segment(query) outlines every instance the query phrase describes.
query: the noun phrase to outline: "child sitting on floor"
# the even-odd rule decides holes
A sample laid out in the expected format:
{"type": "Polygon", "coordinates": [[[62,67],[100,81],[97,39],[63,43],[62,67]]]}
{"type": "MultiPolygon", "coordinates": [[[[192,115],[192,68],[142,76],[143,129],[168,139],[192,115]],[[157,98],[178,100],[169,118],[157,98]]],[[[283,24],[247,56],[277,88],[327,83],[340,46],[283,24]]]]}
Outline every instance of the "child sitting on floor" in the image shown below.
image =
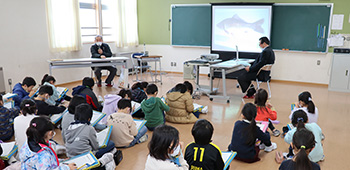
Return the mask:
{"type": "Polygon", "coordinates": [[[93,109],[93,110],[102,111],[102,107],[104,107],[99,103],[97,98],[95,94],[92,89],[95,84],[94,80],[90,77],[85,77],[82,82],[82,85],[73,88],[72,96],[73,95],[80,95],[84,97],[86,99],[87,103],[91,105],[93,109]]]}

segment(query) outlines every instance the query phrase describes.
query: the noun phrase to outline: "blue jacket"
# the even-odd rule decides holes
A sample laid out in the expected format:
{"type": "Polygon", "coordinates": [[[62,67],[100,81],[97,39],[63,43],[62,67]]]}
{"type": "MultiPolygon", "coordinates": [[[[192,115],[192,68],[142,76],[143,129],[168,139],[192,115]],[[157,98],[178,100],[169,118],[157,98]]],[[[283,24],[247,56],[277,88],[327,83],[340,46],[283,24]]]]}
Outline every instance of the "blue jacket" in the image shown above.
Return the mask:
{"type": "Polygon", "coordinates": [[[15,94],[17,94],[17,96],[13,97],[14,103],[15,101],[15,106],[18,106],[19,108],[21,101],[22,103],[22,100],[31,98],[27,95],[29,95],[29,93],[25,91],[22,87],[22,84],[21,83],[17,83],[14,87],[12,92],[15,94]]]}
{"type": "MultiPolygon", "coordinates": [[[[255,148],[255,144],[251,145],[247,145],[246,143],[247,139],[246,133],[244,129],[248,127],[250,124],[244,121],[236,121],[233,132],[231,142],[228,148],[231,151],[236,151],[237,153],[237,157],[245,159],[254,159],[254,157],[256,153],[255,148]]],[[[258,139],[267,146],[271,146],[270,136],[268,132],[263,133],[257,125],[256,130],[256,138],[258,139]]]]}

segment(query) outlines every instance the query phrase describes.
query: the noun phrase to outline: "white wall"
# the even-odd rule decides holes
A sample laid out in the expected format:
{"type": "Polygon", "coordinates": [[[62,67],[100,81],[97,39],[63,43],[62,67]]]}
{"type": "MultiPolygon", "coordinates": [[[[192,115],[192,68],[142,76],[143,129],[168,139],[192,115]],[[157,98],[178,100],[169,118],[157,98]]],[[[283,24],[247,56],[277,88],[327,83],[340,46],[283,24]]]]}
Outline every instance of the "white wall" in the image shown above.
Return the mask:
{"type": "MultiPolygon", "coordinates": [[[[0,8],[1,24],[0,31],[1,35],[0,46],[0,67],[3,67],[6,87],[6,91],[10,91],[9,85],[7,84],[7,80],[11,78],[14,84],[22,81],[25,76],[32,76],[39,83],[40,83],[42,76],[49,71],[47,60],[55,58],[59,58],[63,59],[68,58],[77,58],[90,57],[90,53],[89,50],[90,44],[84,44],[82,50],[77,52],[57,53],[51,53],[49,49],[45,7],[45,1],[12,0],[10,1],[2,1],[0,8]]],[[[52,71],[56,79],[58,84],[68,82],[80,80],[86,76],[90,76],[90,68],[77,68],[73,69],[57,69],[52,71]]],[[[136,50],[127,48],[117,49],[113,43],[111,45],[112,52],[131,51],[136,50]]]]}
{"type": "MultiPolygon", "coordinates": [[[[275,64],[272,71],[272,79],[278,80],[282,80],[302,82],[316,83],[321,84],[329,84],[330,67],[330,63],[332,54],[300,52],[295,52],[275,51],[276,59],[275,64]],[[317,60],[321,61],[320,65],[317,65],[317,60]]],[[[179,47],[175,47],[168,45],[146,45],[146,50],[149,51],[150,55],[162,55],[162,69],[166,71],[178,72],[182,72],[183,68],[183,62],[187,60],[199,58],[201,54],[209,54],[211,49],[207,48],[179,47]],[[170,66],[170,62],[177,62],[177,67],[172,67],[170,66]]],[[[208,68],[201,68],[200,74],[205,74],[209,73],[208,68]]]]}

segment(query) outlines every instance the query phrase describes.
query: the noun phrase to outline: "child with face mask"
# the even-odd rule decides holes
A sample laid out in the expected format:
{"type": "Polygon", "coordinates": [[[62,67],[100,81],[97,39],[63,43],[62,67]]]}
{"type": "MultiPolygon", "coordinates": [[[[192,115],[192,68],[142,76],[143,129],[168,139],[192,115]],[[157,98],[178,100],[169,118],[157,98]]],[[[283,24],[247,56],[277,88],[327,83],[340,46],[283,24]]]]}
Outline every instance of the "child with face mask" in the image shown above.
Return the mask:
{"type": "Polygon", "coordinates": [[[179,141],[179,133],[177,129],[171,126],[163,124],[156,127],[153,133],[153,135],[148,147],[149,147],[149,154],[145,166],[145,170],[160,170],[158,169],[167,170],[188,170],[189,166],[184,158],[182,153],[182,149],[183,143],[179,141]]]}
{"type": "Polygon", "coordinates": [[[51,86],[45,85],[43,86],[41,86],[39,90],[38,96],[34,98],[37,108],[37,115],[45,115],[58,114],[63,112],[66,108],[65,106],[56,106],[50,105],[46,102],[53,93],[53,90],[51,86]]]}
{"type": "Polygon", "coordinates": [[[134,122],[132,117],[130,113],[131,111],[131,101],[127,99],[120,99],[117,105],[119,107],[117,112],[110,115],[107,119],[107,124],[108,126],[113,125],[113,131],[112,129],[111,139],[115,144],[116,147],[131,147],[138,143],[141,143],[147,141],[148,137],[146,133],[148,129],[144,126],[141,128],[139,132],[138,131],[136,127],[136,123],[134,122]]]}

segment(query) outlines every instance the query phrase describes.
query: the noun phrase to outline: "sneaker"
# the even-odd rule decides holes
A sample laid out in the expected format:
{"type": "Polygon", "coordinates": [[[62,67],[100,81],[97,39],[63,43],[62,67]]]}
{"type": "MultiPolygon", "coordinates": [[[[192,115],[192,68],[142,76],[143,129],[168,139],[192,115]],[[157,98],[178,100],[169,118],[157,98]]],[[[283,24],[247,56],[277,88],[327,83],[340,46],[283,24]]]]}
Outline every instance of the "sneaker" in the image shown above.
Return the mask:
{"type": "Polygon", "coordinates": [[[266,147],[266,145],[262,143],[262,144],[259,145],[259,149],[262,150],[264,150],[266,147]]]}
{"type": "Polygon", "coordinates": [[[106,84],[107,87],[113,87],[113,85],[111,84],[106,84]]]}
{"type": "Polygon", "coordinates": [[[142,136],[138,141],[138,143],[142,143],[148,140],[148,135],[146,134],[142,136]]]}
{"type": "Polygon", "coordinates": [[[114,155],[111,153],[106,153],[100,158],[99,159],[100,164],[101,162],[101,166],[104,166],[110,162],[114,162],[113,159],[114,155]]]}
{"type": "Polygon", "coordinates": [[[272,142],[272,145],[270,146],[266,146],[264,150],[266,152],[271,152],[273,150],[277,149],[277,144],[272,142]]]}
{"type": "Polygon", "coordinates": [[[282,154],[285,159],[288,160],[292,159],[294,156],[293,155],[289,155],[289,153],[285,152],[282,153],[282,154]]]}
{"type": "Polygon", "coordinates": [[[280,135],[280,131],[276,129],[273,131],[273,136],[278,137],[280,135]]]}
{"type": "Polygon", "coordinates": [[[98,88],[99,87],[102,87],[101,83],[97,83],[98,88]]]}

